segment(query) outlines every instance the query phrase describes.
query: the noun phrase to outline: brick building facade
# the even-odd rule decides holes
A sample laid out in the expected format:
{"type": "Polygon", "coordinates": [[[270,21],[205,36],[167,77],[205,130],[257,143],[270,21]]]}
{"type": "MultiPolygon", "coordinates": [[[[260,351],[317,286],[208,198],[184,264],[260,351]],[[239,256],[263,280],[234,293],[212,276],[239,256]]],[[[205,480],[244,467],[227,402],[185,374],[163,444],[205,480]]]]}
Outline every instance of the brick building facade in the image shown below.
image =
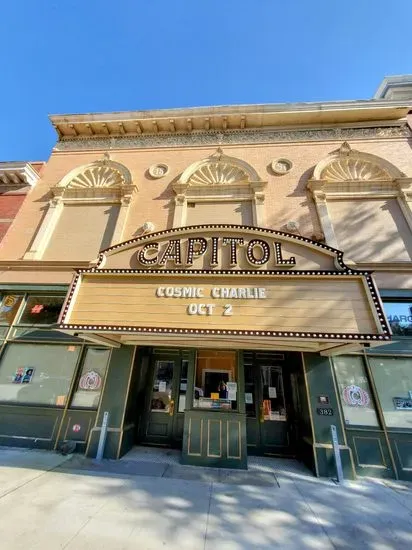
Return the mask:
{"type": "Polygon", "coordinates": [[[30,163],[12,162],[0,162],[0,243],[14,220],[26,196],[30,190],[35,184],[39,178],[44,164],[43,162],[30,163]]]}
{"type": "Polygon", "coordinates": [[[386,78],[372,101],[236,106],[50,117],[59,137],[39,180],[22,205],[0,251],[2,304],[0,314],[0,436],[2,443],[55,449],[70,440],[79,452],[95,456],[105,411],[110,414],[105,456],[119,458],[135,444],[181,447],[183,463],[246,468],[248,453],[296,457],[309,465],[317,475],[330,475],[334,468],[330,425],[336,426],[346,476],[371,475],[409,479],[412,466],[412,162],[409,111],[412,101],[411,78],[386,78]]]}

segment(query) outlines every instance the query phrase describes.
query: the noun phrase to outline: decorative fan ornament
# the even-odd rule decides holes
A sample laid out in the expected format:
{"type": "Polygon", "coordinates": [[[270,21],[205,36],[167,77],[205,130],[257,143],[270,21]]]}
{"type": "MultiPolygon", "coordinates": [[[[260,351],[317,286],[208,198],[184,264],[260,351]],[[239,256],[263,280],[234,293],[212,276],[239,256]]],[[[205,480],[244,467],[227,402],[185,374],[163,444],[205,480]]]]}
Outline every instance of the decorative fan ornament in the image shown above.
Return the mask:
{"type": "Polygon", "coordinates": [[[330,164],[322,171],[321,178],[322,179],[330,181],[370,181],[385,181],[393,179],[388,173],[379,166],[368,161],[354,157],[342,157],[344,158],[337,159],[330,164]]]}
{"type": "Polygon", "coordinates": [[[125,182],[123,175],[118,170],[104,164],[89,167],[84,171],[78,174],[72,179],[68,185],[68,188],[90,188],[105,187],[103,188],[112,187],[121,187],[125,182]]]}
{"type": "Polygon", "coordinates": [[[249,180],[248,175],[245,171],[238,167],[225,162],[216,161],[212,161],[200,167],[196,172],[195,171],[189,179],[189,183],[193,185],[212,185],[233,184],[247,181],[249,180]]]}

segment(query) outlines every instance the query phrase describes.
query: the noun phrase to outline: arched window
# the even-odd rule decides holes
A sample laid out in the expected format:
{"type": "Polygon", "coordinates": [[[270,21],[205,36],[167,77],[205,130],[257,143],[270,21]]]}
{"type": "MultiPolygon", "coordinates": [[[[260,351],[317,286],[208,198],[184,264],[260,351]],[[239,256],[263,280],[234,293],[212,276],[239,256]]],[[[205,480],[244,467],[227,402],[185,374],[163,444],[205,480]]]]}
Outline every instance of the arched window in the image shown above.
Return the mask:
{"type": "Polygon", "coordinates": [[[265,225],[264,204],[265,197],[264,190],[267,182],[262,181],[254,169],[247,163],[239,159],[225,155],[220,147],[216,152],[207,158],[193,164],[186,169],[173,187],[176,194],[173,226],[177,227],[207,223],[228,223],[261,226],[265,225]]]}
{"type": "Polygon", "coordinates": [[[130,201],[135,188],[132,182],[130,173],[126,167],[105,157],[104,159],[75,169],[65,176],[58,185],[51,189],[53,197],[50,202],[48,211],[30,250],[26,255],[26,259],[92,261],[100,250],[122,240],[122,233],[130,201]]]}
{"type": "Polygon", "coordinates": [[[412,190],[411,180],[389,162],[377,156],[352,149],[346,141],[340,148],[332,152],[315,167],[312,179],[307,183],[314,199],[327,244],[343,250],[347,259],[366,264],[381,262],[412,262],[412,212],[411,208],[412,190]]]}

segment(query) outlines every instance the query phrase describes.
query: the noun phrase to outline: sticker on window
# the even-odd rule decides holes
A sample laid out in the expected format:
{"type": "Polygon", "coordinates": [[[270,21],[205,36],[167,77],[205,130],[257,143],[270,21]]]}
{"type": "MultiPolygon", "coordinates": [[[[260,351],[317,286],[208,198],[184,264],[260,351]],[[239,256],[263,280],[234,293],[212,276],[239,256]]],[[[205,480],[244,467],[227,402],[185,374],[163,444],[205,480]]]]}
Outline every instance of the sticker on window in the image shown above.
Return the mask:
{"type": "Polygon", "coordinates": [[[347,405],[361,407],[366,407],[370,403],[370,399],[368,393],[363,389],[356,385],[349,385],[344,388],[342,393],[343,399],[347,405]]]}

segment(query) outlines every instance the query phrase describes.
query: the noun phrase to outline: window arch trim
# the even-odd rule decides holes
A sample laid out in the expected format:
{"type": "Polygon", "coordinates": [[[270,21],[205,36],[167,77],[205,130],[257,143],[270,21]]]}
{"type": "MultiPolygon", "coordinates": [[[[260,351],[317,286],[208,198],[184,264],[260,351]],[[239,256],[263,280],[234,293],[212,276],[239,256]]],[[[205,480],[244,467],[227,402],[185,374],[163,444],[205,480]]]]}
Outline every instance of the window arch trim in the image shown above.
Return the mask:
{"type": "Polygon", "coordinates": [[[49,202],[49,207],[33,242],[30,248],[25,254],[24,259],[31,260],[41,260],[60,218],[64,205],[79,205],[116,204],[120,206],[118,215],[111,240],[112,244],[122,241],[124,228],[131,199],[138,187],[133,184],[131,174],[127,167],[110,159],[107,154],[103,159],[77,167],[64,176],[58,184],[50,189],[51,195],[49,202]]]}
{"type": "Polygon", "coordinates": [[[265,212],[264,207],[267,182],[261,179],[254,168],[244,161],[224,154],[220,147],[216,152],[209,156],[188,166],[183,172],[178,180],[172,185],[175,193],[175,205],[173,227],[180,227],[186,224],[187,202],[215,202],[220,203],[227,202],[250,201],[252,206],[253,225],[258,226],[265,226],[265,212]]]}
{"type": "Polygon", "coordinates": [[[341,146],[319,162],[314,169],[313,175],[306,185],[311,193],[315,203],[321,227],[327,244],[335,248],[339,247],[328,208],[328,202],[337,199],[370,199],[395,198],[398,203],[408,225],[412,233],[412,178],[406,176],[396,167],[387,160],[375,155],[352,149],[348,143],[344,142],[341,146]],[[339,163],[343,171],[332,171],[327,169],[334,163],[339,163]],[[356,174],[358,179],[353,178],[356,174]]]}

